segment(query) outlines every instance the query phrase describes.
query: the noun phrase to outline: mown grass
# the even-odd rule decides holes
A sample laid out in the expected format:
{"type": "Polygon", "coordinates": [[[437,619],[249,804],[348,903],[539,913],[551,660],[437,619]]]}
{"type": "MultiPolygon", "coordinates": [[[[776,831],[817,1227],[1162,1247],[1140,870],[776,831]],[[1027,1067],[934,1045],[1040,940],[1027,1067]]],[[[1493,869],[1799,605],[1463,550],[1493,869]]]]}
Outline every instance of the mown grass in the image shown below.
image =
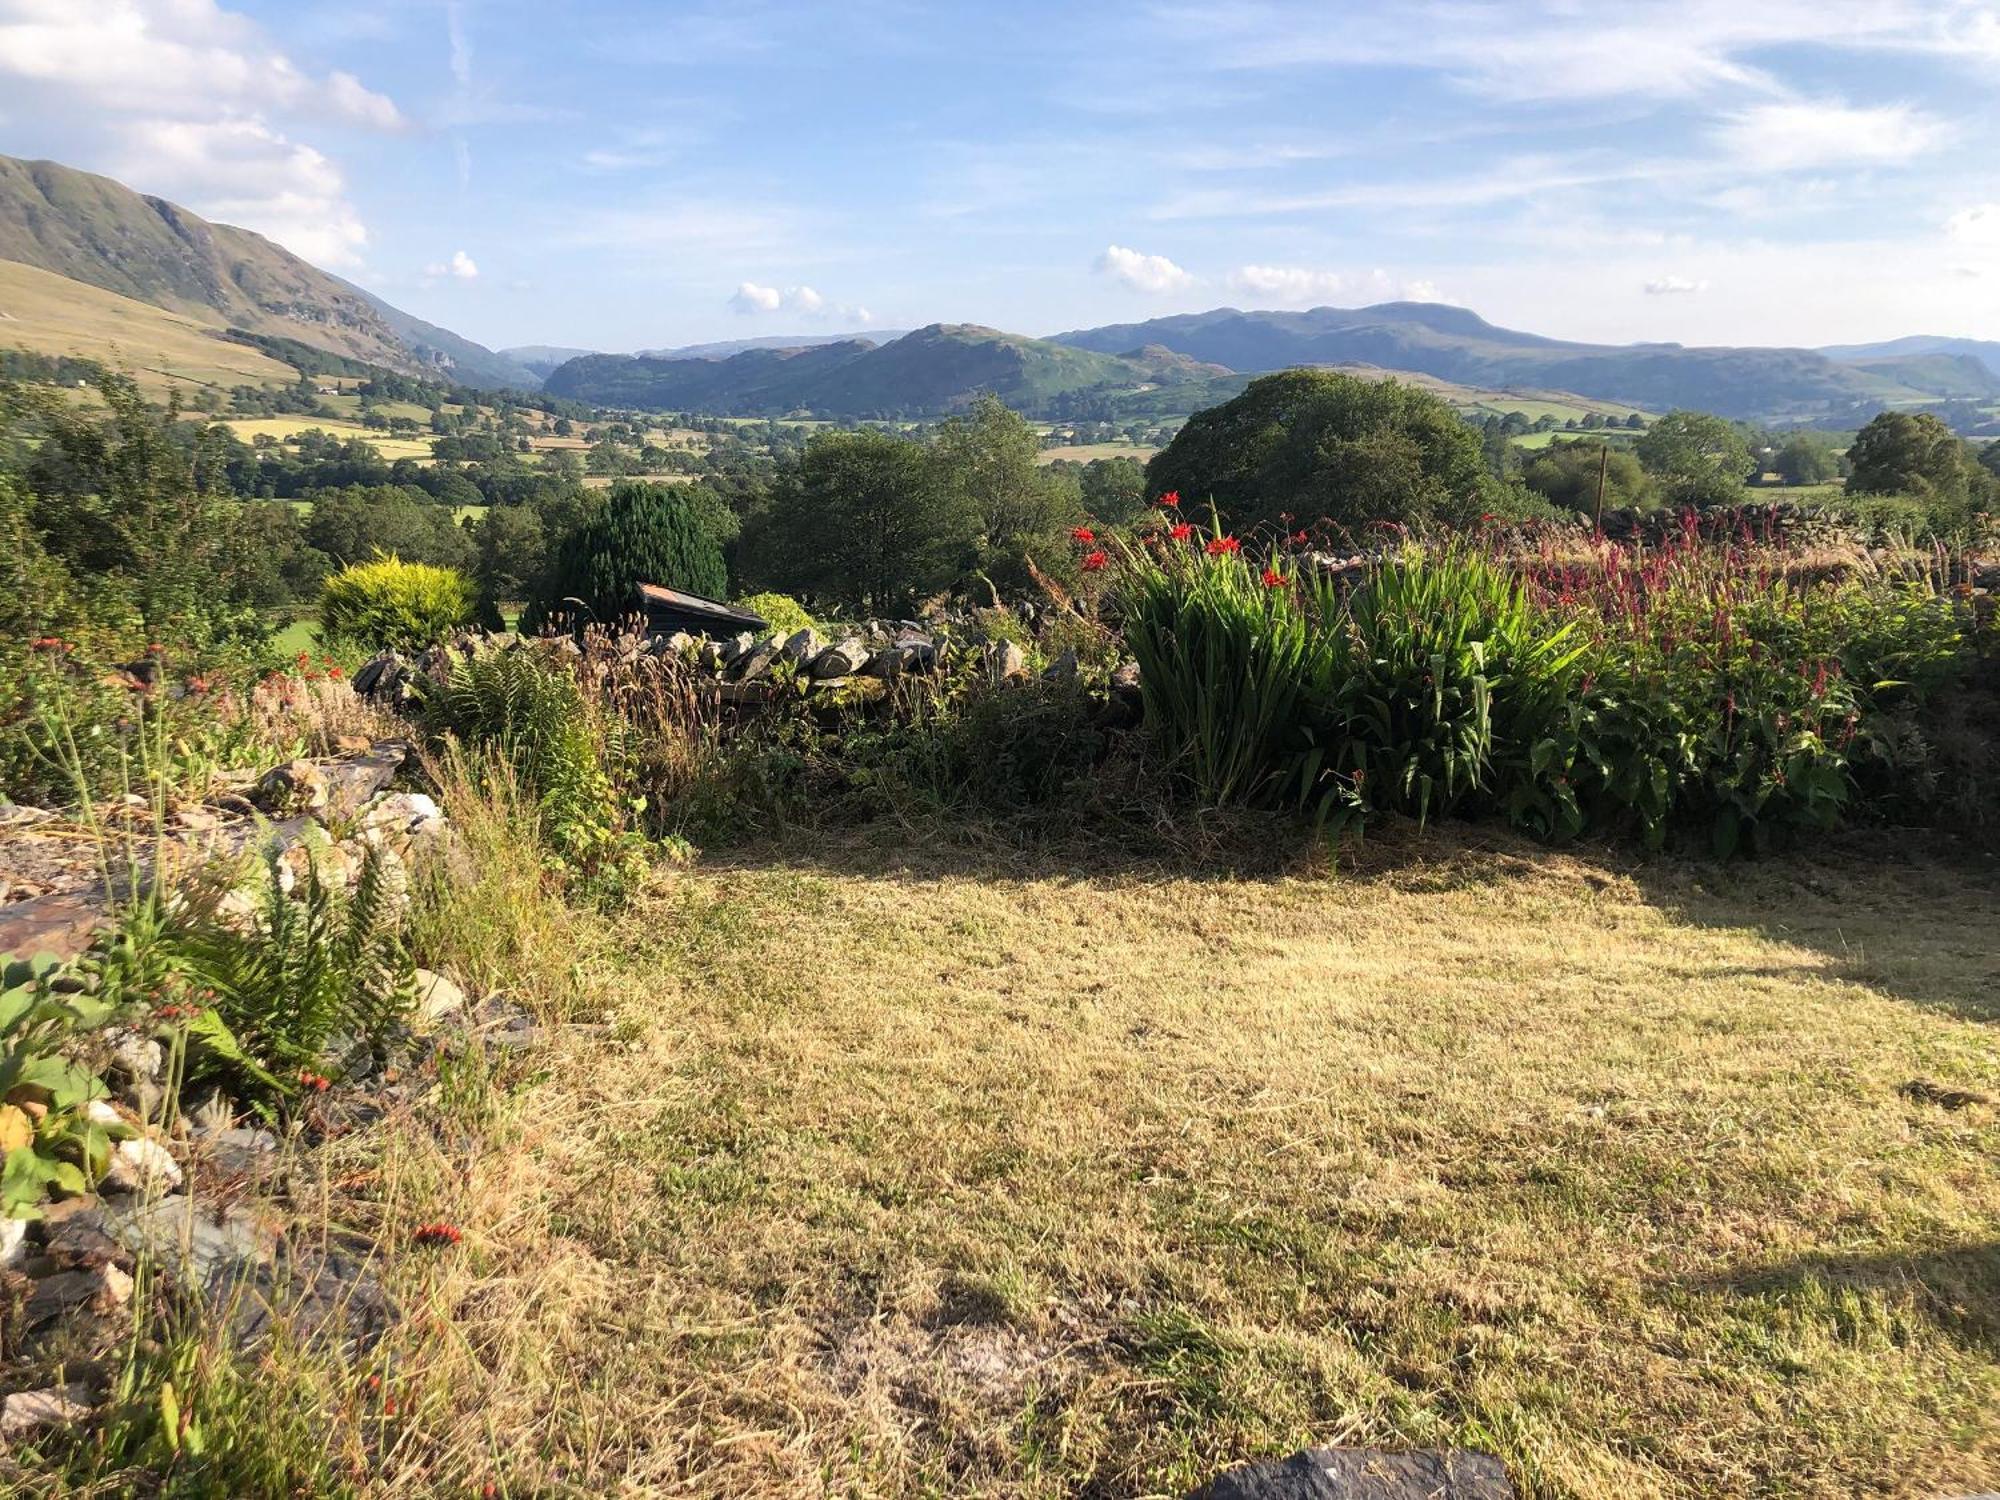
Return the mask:
{"type": "Polygon", "coordinates": [[[663,876],[620,918],[545,912],[516,867],[452,898],[430,929],[479,983],[508,985],[559,1025],[508,1096],[505,1129],[449,1185],[470,1248],[425,1285],[440,1334],[423,1357],[422,1409],[369,1464],[380,1493],[495,1482],[507,1493],[1172,1494],[1225,1463],[1306,1443],[1465,1444],[1501,1453],[1531,1496],[1924,1495],[1981,1489],[2000,1479],[2000,1125],[1989,1105],[1952,1112],[1898,1094],[1912,1078],[1994,1092],[1998,899],[1990,876],[1888,851],[1725,868],[1570,854],[1455,832],[1372,838],[1334,874],[1270,840],[1240,876],[1134,865],[1083,850],[1017,858],[851,843],[745,852],[663,876]]]}

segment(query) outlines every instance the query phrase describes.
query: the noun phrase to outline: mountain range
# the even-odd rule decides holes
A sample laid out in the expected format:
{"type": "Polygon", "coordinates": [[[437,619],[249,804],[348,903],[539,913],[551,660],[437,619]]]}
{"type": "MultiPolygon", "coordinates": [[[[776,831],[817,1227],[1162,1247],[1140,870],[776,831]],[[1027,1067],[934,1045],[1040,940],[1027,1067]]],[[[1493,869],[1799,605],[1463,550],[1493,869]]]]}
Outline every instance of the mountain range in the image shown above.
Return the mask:
{"type": "Polygon", "coordinates": [[[372,365],[488,389],[538,389],[589,403],[734,415],[813,414],[837,418],[928,416],[958,409],[985,390],[1034,415],[1173,417],[1234,394],[1252,374],[1302,365],[1367,366],[1493,390],[1554,392],[1656,410],[1682,406],[1764,421],[1840,422],[1888,405],[2000,402],[2000,343],[1933,335],[1819,349],[1589,344],[1498,327],[1466,309],[1418,301],[1298,311],[1219,309],[1033,338],[969,324],[934,324],[907,334],[763,336],[621,355],[546,344],[495,351],[407,313],[248,230],[212,223],[168,201],[57,163],[0,157],[0,262],[15,262],[0,310],[0,341],[50,353],[159,348],[149,372],[157,378],[225,380],[245,367],[242,352],[220,353],[232,330],[305,344],[372,365]],[[87,316],[96,332],[64,339],[64,328],[87,316]]]}

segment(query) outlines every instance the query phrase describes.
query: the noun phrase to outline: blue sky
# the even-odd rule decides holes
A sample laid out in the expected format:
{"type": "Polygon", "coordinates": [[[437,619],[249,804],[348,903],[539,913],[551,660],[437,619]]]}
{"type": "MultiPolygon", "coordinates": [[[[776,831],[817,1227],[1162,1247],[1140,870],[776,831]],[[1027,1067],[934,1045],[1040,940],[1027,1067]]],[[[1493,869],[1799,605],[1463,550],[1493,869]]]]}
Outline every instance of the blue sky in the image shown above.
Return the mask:
{"type": "Polygon", "coordinates": [[[976,321],[1030,334],[1217,306],[1353,305],[1412,295],[1470,306],[1496,322],[1574,338],[1816,344],[1923,332],[2000,335],[2000,0],[1625,0],[1621,3],[1044,3],[644,4],[631,0],[0,0],[0,152],[68,160],[265,233],[420,315],[494,346],[533,342],[625,349],[760,334],[976,321]]]}

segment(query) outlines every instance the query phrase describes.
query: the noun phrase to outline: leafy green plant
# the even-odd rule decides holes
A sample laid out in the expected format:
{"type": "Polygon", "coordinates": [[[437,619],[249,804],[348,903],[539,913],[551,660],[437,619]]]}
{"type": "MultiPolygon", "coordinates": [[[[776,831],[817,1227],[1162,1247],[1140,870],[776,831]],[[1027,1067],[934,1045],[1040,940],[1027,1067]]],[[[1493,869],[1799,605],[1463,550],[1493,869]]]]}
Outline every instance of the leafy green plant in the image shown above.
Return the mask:
{"type": "Polygon", "coordinates": [[[428,696],[428,711],[433,729],[454,735],[470,746],[492,746],[509,764],[522,786],[536,798],[549,858],[560,872],[587,877],[630,873],[635,849],[627,834],[626,813],[643,811],[643,804],[621,795],[620,786],[627,754],[625,722],[584,689],[575,672],[531,644],[513,649],[482,650],[454,658],[443,686],[428,696]]]}
{"type": "Polygon", "coordinates": [[[476,602],[472,585],[454,569],[403,561],[391,555],[345,567],[327,579],[320,596],[320,633],[328,644],[375,650],[417,651],[429,646],[473,620],[476,602]]]}
{"type": "Polygon", "coordinates": [[[242,931],[198,910],[168,929],[164,940],[202,1002],[187,1021],[187,1079],[192,1082],[215,1076],[252,1093],[289,1095],[330,1066],[329,1048],[338,1043],[349,1060],[381,1055],[388,1035],[414,1002],[413,974],[389,867],[376,851],[366,851],[352,893],[323,876],[314,860],[288,897],[276,855],[269,860],[263,898],[252,922],[242,931]]]}
{"type": "Polygon", "coordinates": [[[0,1151],[4,1151],[4,1166],[0,1168],[0,1217],[36,1218],[51,1191],[82,1194],[104,1170],[117,1134],[123,1133],[91,1118],[87,1106],[108,1092],[100,1078],[64,1054],[80,1033],[107,1024],[117,1010],[113,1004],[85,993],[75,977],[64,973],[51,956],[7,963],[0,972],[0,1102],[0,1151]]]}
{"type": "Polygon", "coordinates": [[[1218,529],[1205,555],[1181,544],[1186,536],[1131,555],[1126,572],[1125,623],[1130,647],[1138,662],[1147,720],[1169,768],[1206,805],[1267,800],[1278,791],[1290,754],[1302,748],[1300,736],[1309,706],[1330,700],[1337,650],[1326,620],[1304,609],[1286,588],[1269,587],[1218,529]]]}

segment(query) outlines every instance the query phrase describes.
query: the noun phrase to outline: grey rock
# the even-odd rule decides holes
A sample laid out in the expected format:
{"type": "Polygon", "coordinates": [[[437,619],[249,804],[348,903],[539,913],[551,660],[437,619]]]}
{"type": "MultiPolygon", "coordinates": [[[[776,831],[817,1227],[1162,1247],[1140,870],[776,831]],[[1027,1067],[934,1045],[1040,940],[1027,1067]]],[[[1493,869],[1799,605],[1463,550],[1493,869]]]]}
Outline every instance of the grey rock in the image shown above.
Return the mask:
{"type": "Polygon", "coordinates": [[[174,1196],[147,1203],[103,1206],[98,1212],[102,1231],[130,1255],[149,1255],[185,1281],[205,1284],[220,1270],[233,1270],[270,1261],[279,1240],[276,1231],[248,1209],[235,1205],[219,1211],[198,1205],[186,1196],[174,1196]]]}
{"type": "Polygon", "coordinates": [[[204,1296],[241,1346],[254,1346],[281,1326],[286,1339],[311,1347],[334,1346],[350,1356],[371,1349],[396,1321],[399,1312],[363,1258],[336,1250],[286,1248],[271,1260],[216,1270],[203,1287],[204,1296]]]}
{"type": "Polygon", "coordinates": [[[134,1286],[133,1277],[108,1260],[83,1269],[61,1271],[35,1281],[24,1306],[23,1318],[27,1328],[37,1329],[86,1309],[99,1313],[107,1313],[125,1305],[130,1299],[134,1286]]]}
{"type": "Polygon", "coordinates": [[[862,674],[872,678],[891,679],[901,675],[914,648],[891,645],[874,652],[863,665],[861,669],[862,674]]]}
{"type": "Polygon", "coordinates": [[[1285,1459],[1258,1461],[1224,1473],[1190,1494],[1187,1500],[1518,1500],[1518,1494],[1500,1461],[1488,1455],[1458,1450],[1395,1451],[1333,1448],[1304,1450],[1285,1459]]]}
{"type": "Polygon", "coordinates": [[[1136,662],[1125,662],[1115,669],[1110,678],[1110,686],[1114,692],[1137,695],[1140,691],[1140,668],[1136,662]]]}
{"type": "Polygon", "coordinates": [[[164,1049],[158,1041],[130,1028],[119,1028],[107,1036],[110,1044],[106,1070],[136,1081],[158,1081],[165,1064],[164,1049]]]}
{"type": "Polygon", "coordinates": [[[331,762],[321,769],[329,788],[324,810],[328,817],[345,820],[354,816],[373,798],[387,789],[406,761],[408,748],[397,742],[384,742],[361,754],[331,762]]]}
{"type": "Polygon", "coordinates": [[[786,637],[779,649],[779,660],[796,665],[803,664],[812,660],[821,652],[822,644],[816,631],[807,626],[786,637]]]}
{"type": "Polygon", "coordinates": [[[1045,669],[1042,675],[1044,680],[1053,683],[1075,682],[1081,669],[1075,649],[1066,649],[1045,669]]]}
{"type": "Polygon", "coordinates": [[[87,1388],[79,1382],[67,1385],[11,1394],[0,1402],[0,1438],[19,1439],[50,1428],[71,1426],[88,1418],[92,1411],[87,1388]]]}
{"type": "Polygon", "coordinates": [[[811,663],[810,674],[816,680],[826,680],[846,677],[858,672],[869,659],[868,648],[859,636],[850,636],[818,653],[811,663]]]}
{"type": "Polygon", "coordinates": [[[251,794],[251,800],[264,811],[275,814],[319,813],[327,808],[330,795],[328,778],[318,765],[308,760],[297,759],[268,771],[260,778],[251,794]]]}
{"type": "Polygon", "coordinates": [[[421,1023],[433,1025],[447,1017],[464,1010],[469,1002],[464,990],[449,978],[428,969],[419,968],[415,970],[416,1002],[416,1018],[421,1023]]]}
{"type": "Polygon", "coordinates": [[[988,670],[993,682],[998,684],[1026,677],[1028,673],[1028,665],[1025,653],[1019,645],[1011,641],[1001,641],[990,646],[987,655],[988,670]]]}
{"type": "Polygon", "coordinates": [[[764,640],[731,660],[727,674],[737,682],[753,681],[764,676],[778,655],[778,648],[773,640],[764,640]]]}
{"type": "Polygon", "coordinates": [[[0,802],[0,828],[22,828],[53,820],[57,816],[52,811],[10,802],[0,802]]]}
{"type": "Polygon", "coordinates": [[[19,1265],[26,1257],[26,1241],[27,1221],[13,1218],[0,1219],[0,1269],[11,1269],[19,1265]]]}
{"type": "Polygon", "coordinates": [[[127,1194],[174,1191],[182,1184],[182,1171],[170,1152],[157,1141],[143,1136],[118,1141],[114,1145],[98,1187],[104,1192],[127,1194]]]}

